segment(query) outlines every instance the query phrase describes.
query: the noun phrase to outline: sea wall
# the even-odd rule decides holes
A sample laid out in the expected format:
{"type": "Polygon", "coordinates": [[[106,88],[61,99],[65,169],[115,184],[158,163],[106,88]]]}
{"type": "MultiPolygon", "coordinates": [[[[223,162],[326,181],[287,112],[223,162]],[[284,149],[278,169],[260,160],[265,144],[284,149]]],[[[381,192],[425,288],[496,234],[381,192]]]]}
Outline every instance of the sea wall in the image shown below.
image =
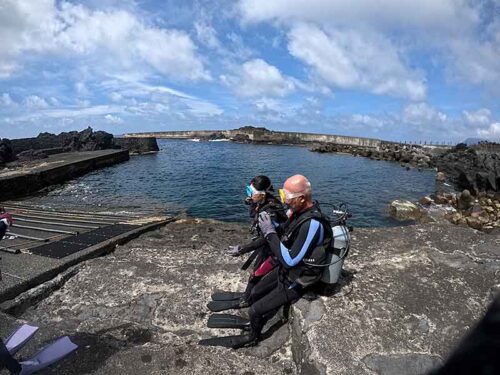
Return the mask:
{"type": "Polygon", "coordinates": [[[292,132],[287,132],[271,131],[264,128],[246,127],[232,130],[210,130],[188,131],[174,131],[146,133],[133,133],[125,134],[124,137],[139,137],[137,138],[151,137],[173,139],[183,139],[198,138],[207,140],[225,138],[235,141],[259,143],[294,144],[323,143],[333,143],[377,148],[381,145],[382,141],[377,139],[323,134],[292,132]]]}
{"type": "Polygon", "coordinates": [[[129,160],[129,152],[126,150],[105,150],[103,151],[98,151],[79,153],[67,153],[55,155],[49,158],[45,164],[46,165],[36,166],[32,168],[22,169],[13,173],[0,174],[0,191],[2,191],[1,200],[5,200],[17,198],[31,194],[49,186],[62,183],[71,179],[85,174],[91,171],[129,160]]]}

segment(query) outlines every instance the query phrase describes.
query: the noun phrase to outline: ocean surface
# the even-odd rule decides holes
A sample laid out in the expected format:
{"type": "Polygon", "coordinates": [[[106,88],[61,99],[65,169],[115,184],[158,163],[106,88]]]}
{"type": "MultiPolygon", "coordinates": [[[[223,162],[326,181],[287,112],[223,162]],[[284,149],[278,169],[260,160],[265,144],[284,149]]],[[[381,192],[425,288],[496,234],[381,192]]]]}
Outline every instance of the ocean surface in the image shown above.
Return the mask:
{"type": "MultiPolygon", "coordinates": [[[[39,203],[69,208],[85,206],[102,209],[110,207],[130,211],[154,210],[172,214],[184,212],[191,216],[231,221],[248,221],[248,211],[243,202],[245,195],[245,186],[254,175],[268,174],[277,190],[288,176],[299,173],[308,177],[312,184],[314,198],[326,204],[348,203],[353,216],[352,224],[359,227],[393,226],[399,224],[387,215],[387,206],[394,199],[404,199],[415,200],[434,191],[434,171],[405,170],[398,163],[372,160],[364,158],[338,154],[322,154],[311,152],[306,147],[240,144],[229,142],[196,142],[185,140],[159,140],[160,152],[155,154],[131,157],[130,161],[91,173],[53,190],[45,196],[38,197],[39,203]]],[[[324,205],[324,211],[330,212],[329,206],[324,205]]]]}

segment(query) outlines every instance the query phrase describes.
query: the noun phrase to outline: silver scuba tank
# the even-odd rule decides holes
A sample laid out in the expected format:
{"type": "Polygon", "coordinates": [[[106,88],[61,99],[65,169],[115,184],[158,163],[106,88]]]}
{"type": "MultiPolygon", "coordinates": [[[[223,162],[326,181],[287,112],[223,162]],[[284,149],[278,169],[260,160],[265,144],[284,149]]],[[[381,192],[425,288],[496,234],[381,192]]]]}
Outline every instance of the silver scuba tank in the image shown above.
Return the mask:
{"type": "Polygon", "coordinates": [[[350,246],[350,237],[349,228],[344,225],[338,225],[333,227],[332,226],[333,238],[333,251],[327,251],[326,256],[326,262],[327,266],[323,273],[321,281],[327,284],[333,284],[337,283],[341,273],[344,261],[350,246]]]}

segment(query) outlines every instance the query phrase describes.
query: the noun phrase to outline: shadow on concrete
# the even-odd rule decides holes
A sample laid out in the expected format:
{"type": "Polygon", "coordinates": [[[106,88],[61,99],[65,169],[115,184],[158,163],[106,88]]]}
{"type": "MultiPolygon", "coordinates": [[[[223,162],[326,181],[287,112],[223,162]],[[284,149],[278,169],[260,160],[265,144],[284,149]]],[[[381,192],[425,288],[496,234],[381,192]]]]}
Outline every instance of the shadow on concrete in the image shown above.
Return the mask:
{"type": "Polygon", "coordinates": [[[91,374],[104,366],[108,358],[112,357],[117,352],[124,350],[150,342],[153,338],[153,334],[150,330],[143,327],[139,327],[131,323],[127,323],[93,333],[78,333],[71,336],[72,341],[79,346],[77,351],[59,363],[39,373],[43,375],[55,374],[76,375],[91,374]],[[120,336],[120,339],[114,336],[120,336]]]}
{"type": "MultiPolygon", "coordinates": [[[[343,269],[340,278],[338,282],[334,284],[326,284],[321,282],[314,285],[308,289],[303,298],[309,301],[317,300],[320,296],[331,297],[339,293],[351,284],[357,271],[355,270],[347,270],[343,269]]],[[[346,294],[350,294],[349,290],[346,294]]]]}

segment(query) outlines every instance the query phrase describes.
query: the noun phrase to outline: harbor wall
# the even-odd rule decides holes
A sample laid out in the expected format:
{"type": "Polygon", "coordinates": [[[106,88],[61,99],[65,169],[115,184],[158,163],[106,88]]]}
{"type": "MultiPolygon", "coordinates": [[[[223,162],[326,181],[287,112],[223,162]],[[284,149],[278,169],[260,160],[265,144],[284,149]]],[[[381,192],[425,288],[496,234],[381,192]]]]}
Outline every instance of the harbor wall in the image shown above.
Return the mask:
{"type": "Polygon", "coordinates": [[[324,134],[293,132],[270,131],[264,128],[244,127],[243,128],[231,130],[210,130],[188,131],[173,131],[146,133],[133,133],[125,134],[124,137],[151,137],[171,139],[190,139],[194,138],[207,139],[217,139],[226,138],[234,141],[262,143],[291,144],[324,143],[331,143],[360,146],[377,148],[381,145],[382,141],[378,139],[324,134]]]}
{"type": "Polygon", "coordinates": [[[29,195],[49,186],[62,183],[74,178],[85,174],[91,171],[129,160],[129,150],[106,150],[81,153],[71,153],[55,155],[47,160],[54,163],[46,163],[50,166],[40,167],[36,167],[30,170],[22,170],[18,172],[4,175],[0,174],[0,191],[2,191],[1,200],[5,200],[17,198],[29,195]],[[57,159],[64,160],[58,164],[57,159]]]}

